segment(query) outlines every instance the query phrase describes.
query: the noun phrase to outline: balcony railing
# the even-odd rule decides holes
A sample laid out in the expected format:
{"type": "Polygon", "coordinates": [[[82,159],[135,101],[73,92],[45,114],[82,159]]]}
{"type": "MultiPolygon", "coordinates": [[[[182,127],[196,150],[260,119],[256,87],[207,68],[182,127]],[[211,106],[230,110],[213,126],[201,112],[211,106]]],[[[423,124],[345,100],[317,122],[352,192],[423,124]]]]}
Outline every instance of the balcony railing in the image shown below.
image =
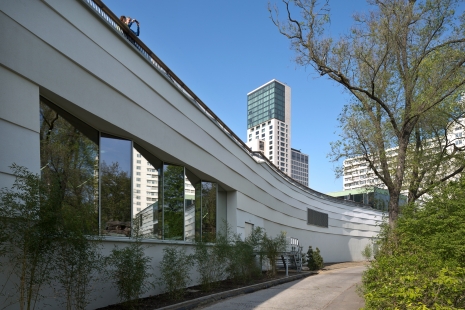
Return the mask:
{"type": "MultiPolygon", "coordinates": [[[[253,152],[222,120],[218,118],[212,110],[196,96],[194,92],[187,87],[147,46],[125,26],[114,13],[100,0],[80,0],[85,3],[101,18],[106,21],[108,25],[133,45],[143,57],[147,59],[150,64],[161,73],[179,89],[183,93],[190,99],[190,101],[224,132],[228,136],[251,157],[257,157],[260,159],[275,172],[284,178],[285,180],[309,194],[324,199],[333,201],[339,204],[342,202],[341,200],[316,191],[303,185],[286,174],[277,167],[265,156],[260,152],[253,152]]],[[[343,204],[354,206],[353,204],[344,202],[343,204]]],[[[355,206],[360,207],[360,203],[355,206]]],[[[368,208],[370,206],[363,206],[368,208]]]]}

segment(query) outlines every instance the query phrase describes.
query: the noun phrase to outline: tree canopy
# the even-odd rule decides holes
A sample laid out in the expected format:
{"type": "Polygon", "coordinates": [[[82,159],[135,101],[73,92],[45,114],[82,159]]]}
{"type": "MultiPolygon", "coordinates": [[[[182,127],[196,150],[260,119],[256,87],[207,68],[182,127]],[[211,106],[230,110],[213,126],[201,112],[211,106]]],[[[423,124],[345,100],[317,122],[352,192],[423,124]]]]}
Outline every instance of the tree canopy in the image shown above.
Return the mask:
{"type": "MultiPolygon", "coordinates": [[[[457,176],[465,168],[464,147],[455,139],[450,139],[451,128],[462,126],[463,108],[459,99],[465,85],[465,14],[456,10],[461,1],[455,0],[369,0],[370,11],[354,15],[354,25],[349,32],[336,38],[327,35],[331,19],[329,0],[321,4],[314,0],[283,0],[286,16],[280,19],[278,6],[269,9],[273,21],[281,33],[290,39],[292,48],[296,53],[296,61],[299,65],[312,67],[317,73],[336,82],[352,95],[352,100],[344,106],[339,119],[341,130],[340,139],[332,143],[332,150],[328,157],[335,161],[345,158],[360,157],[387,188],[390,194],[389,211],[390,224],[394,225],[399,213],[399,194],[404,189],[408,189],[410,201],[414,201],[440,184],[457,176]]],[[[340,167],[336,174],[342,174],[344,167],[340,167]]]]}

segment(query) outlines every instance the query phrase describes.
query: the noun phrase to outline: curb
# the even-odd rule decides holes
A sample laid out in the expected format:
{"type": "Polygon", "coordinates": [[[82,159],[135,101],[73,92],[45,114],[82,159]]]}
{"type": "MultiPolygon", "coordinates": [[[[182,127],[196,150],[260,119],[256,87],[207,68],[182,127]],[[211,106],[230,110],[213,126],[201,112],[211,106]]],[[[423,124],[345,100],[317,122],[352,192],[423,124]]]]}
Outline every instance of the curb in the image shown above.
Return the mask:
{"type": "Polygon", "coordinates": [[[187,301],[172,305],[155,309],[158,310],[188,310],[203,305],[215,302],[216,301],[227,298],[250,293],[263,289],[304,278],[314,274],[318,274],[318,272],[304,272],[299,274],[291,276],[285,278],[277,279],[253,285],[232,290],[223,292],[201,297],[193,300],[187,301]]]}

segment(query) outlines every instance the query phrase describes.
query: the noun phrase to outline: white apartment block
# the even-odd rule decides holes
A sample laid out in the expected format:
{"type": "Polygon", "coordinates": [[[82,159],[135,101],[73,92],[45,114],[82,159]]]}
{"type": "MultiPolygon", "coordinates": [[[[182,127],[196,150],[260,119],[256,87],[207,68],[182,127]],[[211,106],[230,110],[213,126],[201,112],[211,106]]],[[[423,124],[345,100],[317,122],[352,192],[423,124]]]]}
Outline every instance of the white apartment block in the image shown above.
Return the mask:
{"type": "MultiPolygon", "coordinates": [[[[343,190],[347,190],[370,187],[386,188],[386,187],[368,166],[368,164],[361,156],[344,160],[343,167],[343,190]]],[[[458,147],[463,147],[465,144],[465,134],[464,129],[465,123],[465,119],[463,118],[459,120],[462,124],[451,125],[449,128],[449,132],[447,136],[448,143],[452,145],[454,144],[458,147]]],[[[397,148],[387,149],[387,158],[394,158],[397,154],[397,148]]],[[[402,193],[406,194],[405,189],[402,193]]]]}

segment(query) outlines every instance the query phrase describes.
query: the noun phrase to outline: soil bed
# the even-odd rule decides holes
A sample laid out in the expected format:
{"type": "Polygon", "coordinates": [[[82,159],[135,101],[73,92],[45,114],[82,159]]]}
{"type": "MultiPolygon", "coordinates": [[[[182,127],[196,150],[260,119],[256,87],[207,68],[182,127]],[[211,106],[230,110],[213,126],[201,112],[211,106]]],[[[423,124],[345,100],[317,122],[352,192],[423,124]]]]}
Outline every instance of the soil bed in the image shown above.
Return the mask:
{"type": "MultiPolygon", "coordinates": [[[[182,299],[175,300],[171,299],[166,293],[139,299],[138,305],[135,308],[140,310],[157,309],[202,297],[236,289],[277,279],[286,278],[285,271],[279,270],[276,276],[272,277],[264,273],[262,277],[258,279],[254,279],[246,283],[237,283],[231,280],[220,281],[215,287],[208,291],[203,291],[201,285],[192,286],[187,288],[182,299]]],[[[114,304],[102,308],[98,308],[98,310],[119,310],[128,309],[121,304],[114,304]]],[[[295,271],[289,271],[289,276],[297,274],[295,271]]]]}
{"type": "MultiPolygon", "coordinates": [[[[258,284],[273,280],[285,278],[286,276],[284,270],[279,270],[276,276],[272,277],[264,273],[262,278],[252,280],[246,283],[237,283],[230,280],[220,281],[217,286],[207,292],[202,290],[200,285],[190,287],[185,290],[185,293],[182,299],[175,300],[171,299],[167,294],[162,294],[139,299],[138,304],[135,308],[141,310],[157,309],[196,299],[202,297],[228,291],[249,286],[251,285],[258,284]]],[[[348,262],[344,263],[335,263],[325,264],[325,266],[321,272],[329,271],[335,269],[365,265],[369,264],[366,262],[348,262]]],[[[114,304],[103,308],[99,308],[99,310],[119,310],[128,309],[121,304],[114,304]]],[[[288,271],[290,276],[298,274],[293,270],[288,271]]]]}

